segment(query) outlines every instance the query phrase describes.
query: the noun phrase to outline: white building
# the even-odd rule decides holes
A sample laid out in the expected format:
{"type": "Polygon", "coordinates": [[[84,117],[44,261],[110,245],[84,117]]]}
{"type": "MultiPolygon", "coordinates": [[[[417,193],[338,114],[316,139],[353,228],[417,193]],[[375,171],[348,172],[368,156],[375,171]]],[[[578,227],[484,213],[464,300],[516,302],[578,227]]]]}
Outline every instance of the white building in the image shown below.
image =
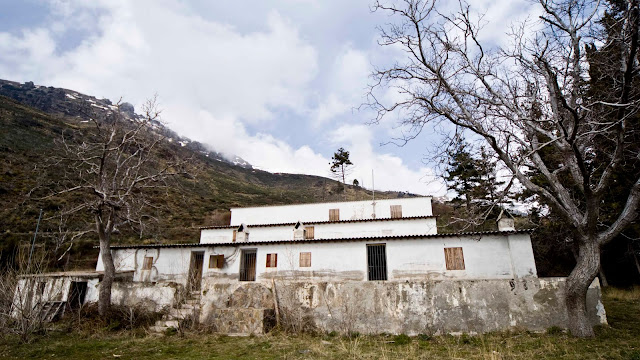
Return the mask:
{"type": "MultiPolygon", "coordinates": [[[[128,305],[142,302],[155,310],[170,309],[163,326],[178,326],[188,303],[198,320],[226,333],[259,333],[267,330],[271,314],[299,314],[299,319],[309,319],[315,328],[328,331],[379,333],[405,333],[480,332],[506,329],[519,326],[535,330],[567,325],[563,298],[564,278],[538,279],[529,231],[515,231],[512,218],[499,218],[497,231],[448,234],[438,232],[429,197],[240,208],[232,208],[230,225],[202,227],[199,243],[113,246],[112,251],[117,274],[129,277],[129,283],[115,282],[111,299],[114,303],[128,305]]],[[[593,324],[606,322],[597,285],[590,293],[593,324]]],[[[97,301],[98,277],[87,281],[86,301],[97,301]]],[[[104,270],[100,257],[95,270],[98,275],[104,270]]]]}
{"type": "MultiPolygon", "coordinates": [[[[134,271],[134,281],[175,281],[187,285],[189,272],[196,277],[191,281],[199,281],[203,277],[213,277],[231,281],[258,281],[275,278],[280,279],[335,280],[346,279],[359,281],[465,279],[506,279],[537,276],[529,232],[513,230],[457,234],[438,234],[435,218],[432,213],[430,197],[387,200],[272,206],[231,209],[231,226],[202,227],[199,244],[113,246],[117,271],[134,271]]],[[[101,258],[96,270],[103,271],[101,258]]],[[[199,284],[188,284],[198,289],[199,284]]]]}

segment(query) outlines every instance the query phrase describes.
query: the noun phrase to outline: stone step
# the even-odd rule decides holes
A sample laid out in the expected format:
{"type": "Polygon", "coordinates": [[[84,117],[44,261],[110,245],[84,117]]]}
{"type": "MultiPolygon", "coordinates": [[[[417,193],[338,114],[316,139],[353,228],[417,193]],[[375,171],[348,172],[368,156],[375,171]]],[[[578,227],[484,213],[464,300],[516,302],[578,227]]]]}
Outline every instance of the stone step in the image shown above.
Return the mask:
{"type": "Polygon", "coordinates": [[[163,320],[165,319],[156,321],[155,326],[158,327],[165,327],[163,328],[173,327],[178,328],[179,326],[179,320],[174,320],[176,319],[170,320],[163,320]]]}
{"type": "Polygon", "coordinates": [[[170,310],[166,317],[169,320],[179,320],[187,318],[198,314],[198,310],[194,308],[181,308],[175,309],[175,308],[170,310]]]}

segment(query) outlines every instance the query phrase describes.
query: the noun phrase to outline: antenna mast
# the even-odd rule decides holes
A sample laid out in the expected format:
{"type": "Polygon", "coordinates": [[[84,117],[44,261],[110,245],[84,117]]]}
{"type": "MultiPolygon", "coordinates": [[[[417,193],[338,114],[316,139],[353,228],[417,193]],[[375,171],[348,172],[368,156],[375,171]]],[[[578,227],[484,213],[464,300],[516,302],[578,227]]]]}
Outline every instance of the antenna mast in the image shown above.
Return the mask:
{"type": "Polygon", "coordinates": [[[375,191],[374,171],[372,168],[372,196],[373,200],[372,203],[373,211],[372,216],[375,220],[376,216],[376,212],[375,191]]]}

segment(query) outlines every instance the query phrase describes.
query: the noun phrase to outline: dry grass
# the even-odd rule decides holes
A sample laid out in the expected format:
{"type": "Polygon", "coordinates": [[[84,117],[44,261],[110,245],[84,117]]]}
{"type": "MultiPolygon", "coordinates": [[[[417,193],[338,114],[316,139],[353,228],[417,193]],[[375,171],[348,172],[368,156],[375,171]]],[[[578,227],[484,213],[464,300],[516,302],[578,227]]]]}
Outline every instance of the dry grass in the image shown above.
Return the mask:
{"type": "Polygon", "coordinates": [[[604,296],[608,299],[612,300],[635,301],[640,301],[640,286],[635,286],[630,288],[626,289],[615,288],[611,287],[604,290],[604,296]]]}
{"type": "Polygon", "coordinates": [[[90,333],[75,330],[51,333],[38,339],[32,344],[18,344],[10,337],[0,340],[0,358],[16,358],[115,359],[155,359],[160,358],[183,359],[407,359],[607,359],[640,360],[640,303],[637,296],[637,290],[608,290],[604,295],[610,326],[598,327],[596,339],[576,339],[564,333],[551,331],[544,334],[521,332],[492,333],[476,336],[419,336],[410,338],[405,336],[358,336],[344,337],[331,334],[319,335],[302,334],[298,335],[276,332],[264,336],[236,337],[196,333],[159,337],[139,331],[94,331],[90,333]]]}

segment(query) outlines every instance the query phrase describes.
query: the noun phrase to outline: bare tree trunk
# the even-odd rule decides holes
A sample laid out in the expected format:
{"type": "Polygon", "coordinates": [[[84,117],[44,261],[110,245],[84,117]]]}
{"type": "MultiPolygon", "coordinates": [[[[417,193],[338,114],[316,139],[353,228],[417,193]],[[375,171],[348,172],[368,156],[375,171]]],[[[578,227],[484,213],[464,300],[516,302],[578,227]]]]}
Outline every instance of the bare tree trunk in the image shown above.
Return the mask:
{"type": "Polygon", "coordinates": [[[100,233],[100,252],[104,268],[104,273],[99,289],[98,310],[100,315],[105,316],[111,304],[111,292],[112,286],[115,276],[115,268],[110,248],[110,238],[103,233],[100,233]]]}
{"type": "Polygon", "coordinates": [[[579,239],[579,253],[576,265],[566,281],[565,298],[568,315],[568,328],[573,336],[582,337],[594,337],[593,327],[588,317],[586,302],[586,297],[589,286],[598,274],[600,266],[600,253],[599,244],[593,239],[579,239]]]}
{"type": "Polygon", "coordinates": [[[629,241],[628,246],[635,263],[639,276],[640,274],[640,262],[634,248],[632,241],[629,241]]]}
{"type": "Polygon", "coordinates": [[[606,277],[606,275],[602,266],[602,262],[600,260],[600,263],[598,277],[600,281],[602,287],[607,287],[609,286],[608,281],[606,277]]]}

